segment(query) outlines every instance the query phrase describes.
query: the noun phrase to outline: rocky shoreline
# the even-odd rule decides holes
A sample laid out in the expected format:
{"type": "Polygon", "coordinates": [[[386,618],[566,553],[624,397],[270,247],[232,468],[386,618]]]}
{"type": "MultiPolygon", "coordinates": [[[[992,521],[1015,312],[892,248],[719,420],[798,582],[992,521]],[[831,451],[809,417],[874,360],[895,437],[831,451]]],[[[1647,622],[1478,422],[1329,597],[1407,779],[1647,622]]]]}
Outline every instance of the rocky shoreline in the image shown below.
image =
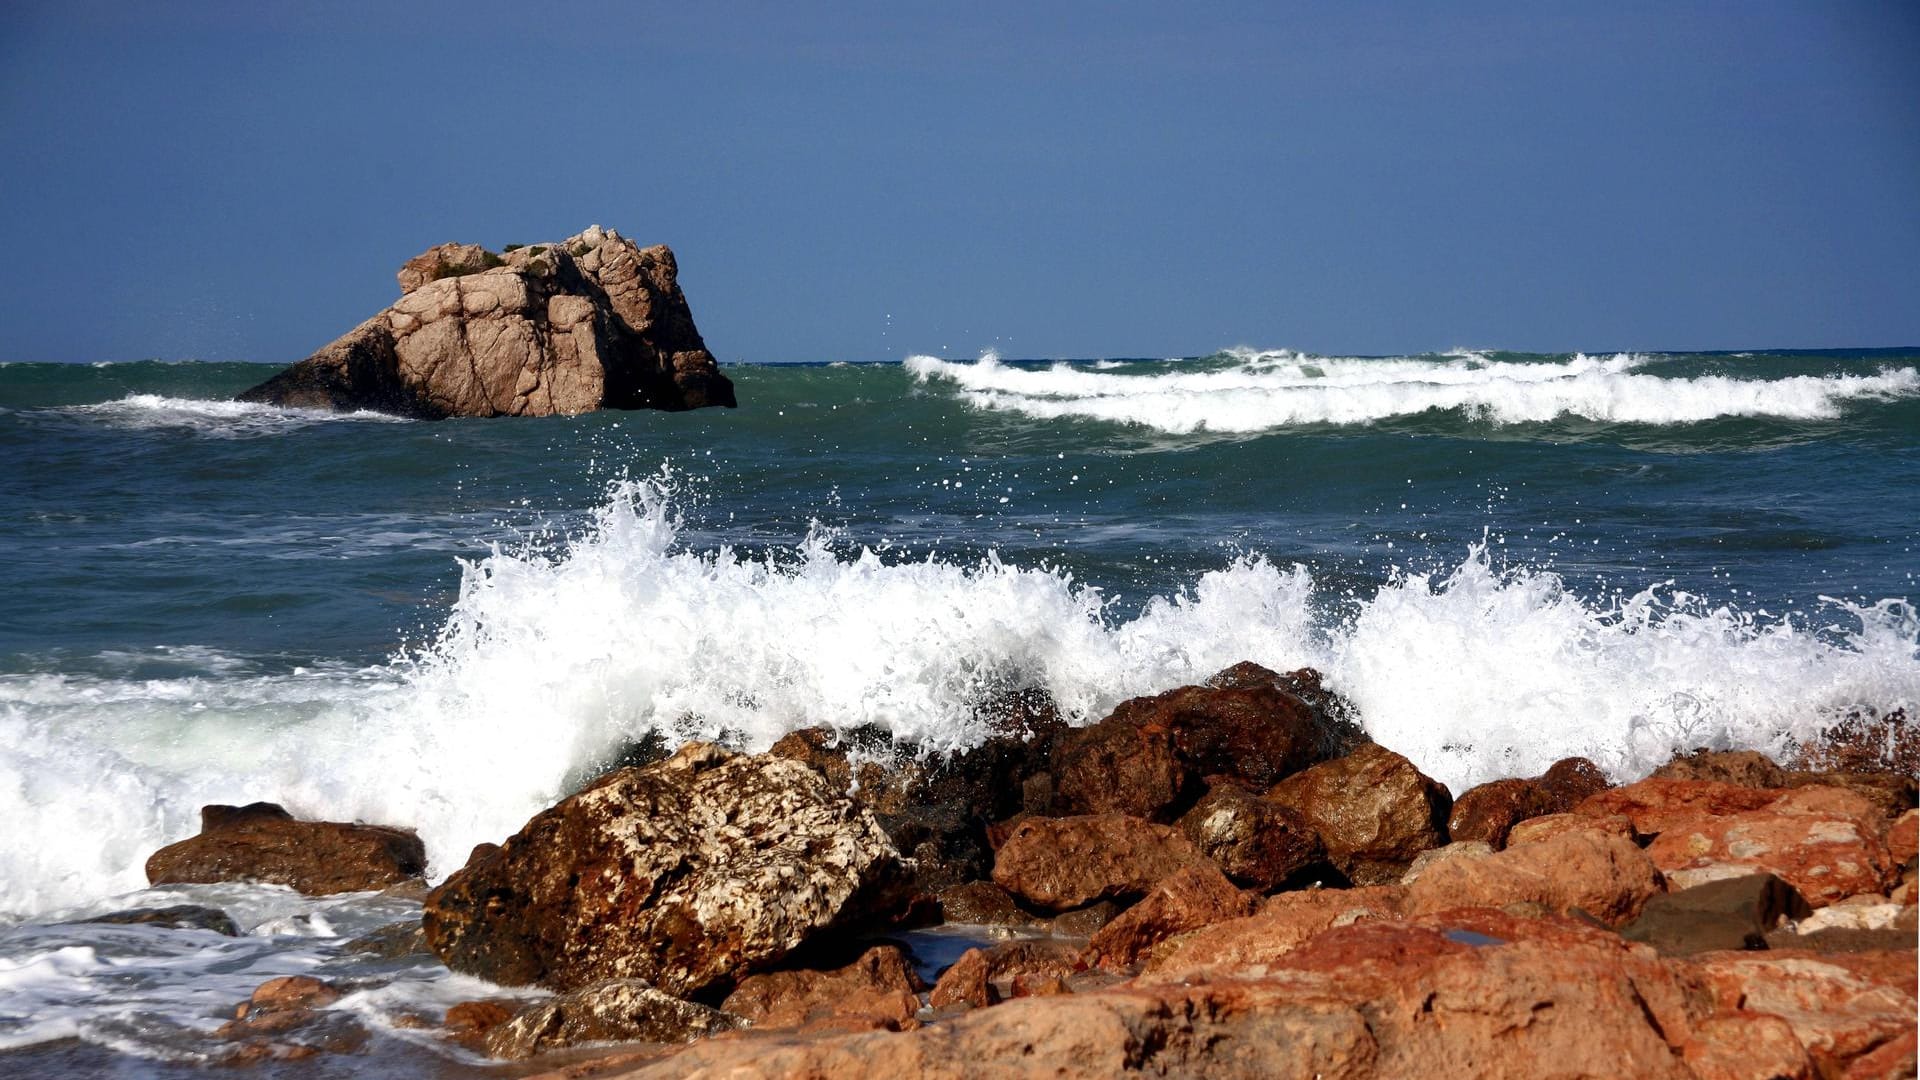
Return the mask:
{"type": "MultiPolygon", "coordinates": [[[[202,833],[153,855],[153,881],[265,880],[316,893],[380,888],[424,894],[424,917],[351,947],[433,953],[455,971],[553,996],[478,998],[408,1023],[499,1060],[553,1062],[556,1076],[1050,1075],[1401,1076],[1913,1077],[1915,1065],[1916,783],[1920,744],[1907,717],[1853,718],[1784,765],[1752,752],[1694,751],[1623,787],[1581,758],[1455,794],[1364,734],[1350,708],[1307,670],[1283,674],[1241,663],[1200,684],[1126,702],[1097,723],[1069,729],[1040,696],[1019,693],[982,706],[995,734],[951,759],[918,758],[876,732],[796,731],[760,755],[703,744],[634,748],[631,764],[595,779],[427,891],[418,839],[394,827],[298,821],[269,804],[205,809],[202,833]],[[927,928],[947,925],[977,944],[947,964],[926,963],[927,928]]],[[[232,1062],[353,1052],[365,1041],[331,1005],[346,989],[298,975],[264,984],[219,1032],[232,1062]]],[[[124,914],[128,918],[205,927],[219,911],[124,914]]]]}

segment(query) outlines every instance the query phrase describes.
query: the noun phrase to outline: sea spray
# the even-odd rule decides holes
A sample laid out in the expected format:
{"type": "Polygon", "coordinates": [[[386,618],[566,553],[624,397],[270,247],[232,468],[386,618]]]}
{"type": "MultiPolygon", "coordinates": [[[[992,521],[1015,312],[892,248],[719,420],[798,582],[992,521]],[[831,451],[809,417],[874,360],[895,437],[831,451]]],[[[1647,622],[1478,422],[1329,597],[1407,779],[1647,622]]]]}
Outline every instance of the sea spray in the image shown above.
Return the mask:
{"type": "Polygon", "coordinates": [[[730,547],[686,548],[669,488],[656,481],[619,482],[586,529],[563,543],[499,549],[465,567],[457,601],[425,647],[382,667],[322,669],[290,676],[128,680],[52,675],[0,677],[0,810],[14,826],[0,857],[0,909],[18,916],[138,887],[145,855],[191,830],[200,803],[275,799],[306,816],[417,826],[439,875],[457,866],[473,843],[501,839],[627,742],[657,730],[671,741],[713,737],[758,750],[794,727],[879,725],[931,753],[970,745],[985,734],[972,706],[998,690],[1044,688],[1073,723],[1097,719],[1120,700],[1194,681],[1241,659],[1283,670],[1312,664],[1356,704],[1370,733],[1458,791],[1489,778],[1532,773],[1568,753],[1591,756],[1621,780],[1646,773],[1674,750],[1700,745],[1779,749],[1847,710],[1920,706],[1920,621],[1906,602],[1830,606],[1831,626],[1751,613],[1655,588],[1609,602],[1587,602],[1546,570],[1498,566],[1477,546],[1448,574],[1400,574],[1368,596],[1330,596],[1305,569],[1246,554],[1131,612],[1058,568],[930,557],[893,561],[815,529],[799,546],[751,555],[730,547]]]}

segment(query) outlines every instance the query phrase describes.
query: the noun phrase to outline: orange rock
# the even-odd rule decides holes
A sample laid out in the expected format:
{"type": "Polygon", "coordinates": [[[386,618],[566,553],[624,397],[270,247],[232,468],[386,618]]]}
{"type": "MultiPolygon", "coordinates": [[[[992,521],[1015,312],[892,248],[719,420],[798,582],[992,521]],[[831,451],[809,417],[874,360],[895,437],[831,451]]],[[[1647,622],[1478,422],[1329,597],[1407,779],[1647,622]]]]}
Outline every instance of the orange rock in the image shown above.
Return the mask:
{"type": "Polygon", "coordinates": [[[1674,882],[1689,884],[1731,874],[1765,870],[1792,884],[1815,909],[1859,893],[1886,893],[1898,879],[1896,867],[1881,836],[1882,819],[1873,803],[1841,788],[1812,786],[1778,793],[1761,809],[1671,824],[1647,849],[1647,854],[1674,882]]]}
{"type": "Polygon", "coordinates": [[[1137,962],[1153,945],[1176,934],[1251,913],[1257,904],[1254,897],[1236,887],[1214,866],[1192,866],[1162,880],[1142,900],[1092,936],[1086,957],[1091,965],[1113,968],[1125,968],[1137,962]]]}
{"type": "Polygon", "coordinates": [[[442,1026],[451,1036],[460,1037],[481,1035],[511,1018],[515,1010],[514,1004],[497,1000],[488,999],[460,1002],[448,1008],[442,1026]]]}
{"type": "Polygon", "coordinates": [[[248,1002],[248,1011],[261,1012],[321,1008],[338,1000],[342,995],[338,989],[321,980],[307,976],[285,976],[269,980],[255,989],[248,1002]]]}
{"type": "Polygon", "coordinates": [[[1377,886],[1352,889],[1320,889],[1283,893],[1268,899],[1254,915],[1221,922],[1166,940],[1154,949],[1142,978],[1151,981],[1174,981],[1257,976],[1272,962],[1330,928],[1367,920],[1397,917],[1401,912],[1406,890],[1398,886],[1377,886]]]}
{"type": "Polygon", "coordinates": [[[1586,831],[1597,830],[1629,840],[1634,839],[1635,833],[1630,819],[1623,814],[1593,815],[1578,813],[1563,813],[1542,816],[1517,823],[1509,833],[1507,843],[1509,847],[1541,841],[1568,831],[1586,831]]]}
{"type": "Polygon", "coordinates": [[[1914,953],[1910,950],[1817,955],[1806,951],[1777,949],[1772,951],[1710,953],[1676,963],[1676,968],[1701,996],[1723,1013],[1738,1010],[1776,1015],[1788,1023],[1823,1075],[1837,1075],[1853,1060],[1891,1041],[1912,1033],[1915,1025],[1916,989],[1914,953]]]}
{"type": "Polygon", "coordinates": [[[1889,829],[1887,842],[1890,853],[1896,863],[1903,865],[1920,855],[1920,810],[1910,809],[1902,813],[1889,829]]]}
{"type": "Polygon", "coordinates": [[[990,967],[984,950],[976,948],[964,952],[954,964],[941,974],[929,997],[929,1005],[936,1009],[957,1005],[980,1009],[997,1003],[1000,997],[989,979],[990,967]]]}
{"type": "Polygon", "coordinates": [[[1283,780],[1267,792],[1266,798],[1297,813],[1323,839],[1329,861],[1356,885],[1396,883],[1420,852],[1443,845],[1451,798],[1446,788],[1419,771],[1407,758],[1370,742],[1344,757],[1313,766],[1283,780]]]}
{"type": "Polygon", "coordinates": [[[746,976],[721,1006],[722,1010],[748,1019],[757,1028],[795,1027],[826,1021],[841,1024],[863,1023],[896,1031],[916,1014],[919,1004],[911,971],[900,947],[881,944],[867,950],[852,963],[830,970],[782,970],[746,976]]]}
{"type": "Polygon", "coordinates": [[[1539,903],[1558,913],[1577,909],[1615,926],[1636,916],[1649,898],[1661,891],[1661,880],[1653,862],[1634,843],[1600,829],[1566,831],[1548,838],[1517,845],[1484,858],[1443,860],[1429,867],[1407,888],[1407,912],[1422,913],[1461,907],[1492,907],[1525,902],[1539,903]]]}
{"type": "Polygon", "coordinates": [[[1138,898],[1163,878],[1183,868],[1206,862],[1204,855],[1177,829],[1116,813],[1060,818],[1030,818],[1020,823],[996,854],[993,881],[1035,906],[1061,912],[1107,898],[1138,898]]]}
{"type": "Polygon", "coordinates": [[[1716,1015],[1694,1023],[1691,1037],[1681,1047],[1683,1061],[1699,1080],[1818,1080],[1813,1061],[1788,1023],[1780,1017],[1765,1013],[1733,1012],[1716,1015]]]}
{"type": "Polygon", "coordinates": [[[1674,826],[1690,824],[1702,818],[1755,810],[1769,803],[1780,793],[1774,790],[1747,787],[1707,780],[1668,779],[1655,777],[1597,793],[1579,803],[1572,812],[1592,816],[1624,815],[1630,820],[1636,832],[1644,836],[1657,835],[1674,826]]]}

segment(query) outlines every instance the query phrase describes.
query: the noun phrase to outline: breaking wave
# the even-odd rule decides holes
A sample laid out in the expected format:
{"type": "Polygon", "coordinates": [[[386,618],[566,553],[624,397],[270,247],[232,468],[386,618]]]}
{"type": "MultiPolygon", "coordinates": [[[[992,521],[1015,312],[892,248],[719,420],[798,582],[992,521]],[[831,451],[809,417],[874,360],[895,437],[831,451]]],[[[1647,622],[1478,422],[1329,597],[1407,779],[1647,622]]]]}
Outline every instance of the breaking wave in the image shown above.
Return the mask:
{"type": "Polygon", "coordinates": [[[1920,618],[1906,602],[1830,606],[1830,627],[1748,613],[1658,588],[1603,603],[1581,599],[1550,572],[1497,567],[1478,546],[1447,574],[1398,576],[1365,598],[1328,595],[1307,570],[1244,556],[1130,612],[1055,567],[939,560],[889,561],[817,530],[803,545],[762,555],[686,548],[665,483],[623,482],[578,537],[494,553],[466,566],[457,602],[439,632],[416,652],[375,668],[150,679],[45,674],[0,677],[0,816],[11,824],[0,849],[0,913],[28,914],[140,887],[147,853],[194,831],[200,804],[275,799],[301,815],[417,826],[441,875],[479,841],[497,840],[649,731],[762,748],[795,727],[880,725],[933,751],[965,747],[986,734],[975,705],[1003,689],[1044,687],[1075,723],[1098,718],[1121,699],[1194,681],[1241,659],[1283,669],[1312,664],[1357,705],[1369,732],[1457,791],[1494,777],[1535,773],[1563,755],[1585,754],[1621,779],[1645,773],[1675,749],[1700,745],[1778,750],[1843,710],[1920,707],[1920,618]]]}
{"type": "Polygon", "coordinates": [[[1763,379],[1711,374],[1679,378],[1655,373],[1656,358],[1629,354],[1524,362],[1497,360],[1473,353],[1401,358],[1322,358],[1283,351],[1234,350],[1221,363],[1141,365],[1138,370],[1058,363],[1044,369],[1004,364],[990,353],[969,364],[923,356],[909,357],[904,366],[923,383],[951,384],[974,407],[1045,419],[1080,418],[1141,425],[1169,433],[1253,433],[1307,425],[1361,425],[1437,411],[1492,425],[1543,423],[1569,417],[1609,424],[1675,425],[1732,417],[1817,421],[1837,419],[1851,402],[1920,396],[1920,369],[1884,367],[1872,374],[1800,375],[1763,379]]]}

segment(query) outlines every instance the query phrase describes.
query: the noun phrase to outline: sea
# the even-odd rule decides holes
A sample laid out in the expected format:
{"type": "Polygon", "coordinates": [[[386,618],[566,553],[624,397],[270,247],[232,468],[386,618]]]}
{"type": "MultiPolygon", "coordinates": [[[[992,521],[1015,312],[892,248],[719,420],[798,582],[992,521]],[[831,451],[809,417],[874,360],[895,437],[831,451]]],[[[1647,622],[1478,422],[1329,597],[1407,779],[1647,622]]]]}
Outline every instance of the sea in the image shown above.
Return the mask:
{"type": "Polygon", "coordinates": [[[203,362],[0,364],[0,1074],[197,1077],[232,1050],[210,1033],[266,977],[311,972],[351,989],[336,1007],[371,1032],[355,1053],[258,1065],[259,1075],[513,1075],[410,1025],[455,1001],[502,992],[420,957],[381,961],[345,949],[350,937],[419,915],[415,901],[365,894],[314,900],[262,885],[145,888],[146,856],[196,831],[200,805],[275,800],[301,816],[417,828],[439,879],[648,737],[722,740],[754,751],[796,727],[881,725],[918,753],[946,754],[985,736],[976,705],[1008,689],[1043,688],[1072,723],[1096,721],[1121,700],[1193,682],[1238,661],[1321,670],[1371,734],[1455,791],[1582,754],[1626,782],[1687,747],[1787,749],[1846,714],[1920,716],[1920,348],[1719,353],[1450,353],[1362,358],[1243,348],[1188,358],[1026,360],[916,356],[890,364],[729,365],[740,409],[426,422],[273,408],[230,400],[274,366],[203,362]],[[102,912],[179,903],[221,906],[243,933],[84,923],[102,912]]]}

